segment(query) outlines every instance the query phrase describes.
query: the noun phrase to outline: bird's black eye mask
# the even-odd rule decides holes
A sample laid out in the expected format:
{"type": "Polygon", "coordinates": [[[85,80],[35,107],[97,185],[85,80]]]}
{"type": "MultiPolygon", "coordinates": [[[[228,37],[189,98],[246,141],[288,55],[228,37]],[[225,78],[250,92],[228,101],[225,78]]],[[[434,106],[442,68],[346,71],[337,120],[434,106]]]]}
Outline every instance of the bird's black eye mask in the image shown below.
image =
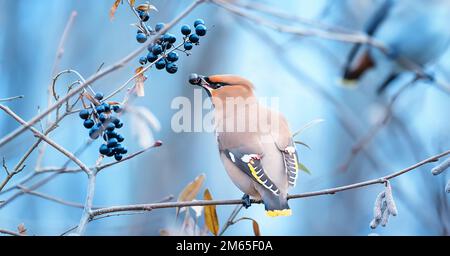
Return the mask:
{"type": "Polygon", "coordinates": [[[208,92],[209,94],[209,90],[207,89],[211,89],[214,90],[220,88],[220,87],[230,85],[226,83],[215,83],[210,81],[208,77],[192,73],[189,77],[189,83],[193,85],[197,85],[202,87],[206,89],[208,92]]]}

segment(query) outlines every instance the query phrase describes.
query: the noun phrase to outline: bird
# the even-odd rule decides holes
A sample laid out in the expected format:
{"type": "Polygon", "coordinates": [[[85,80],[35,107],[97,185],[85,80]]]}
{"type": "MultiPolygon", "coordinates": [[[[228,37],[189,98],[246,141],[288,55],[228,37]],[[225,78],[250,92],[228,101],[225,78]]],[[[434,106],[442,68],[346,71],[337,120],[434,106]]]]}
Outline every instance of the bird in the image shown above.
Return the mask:
{"type": "Polygon", "coordinates": [[[283,216],[289,216],[293,213],[288,204],[288,189],[296,185],[299,168],[298,156],[292,136],[287,121],[283,115],[260,104],[254,93],[254,86],[248,79],[235,75],[218,75],[206,76],[191,74],[189,78],[189,82],[204,89],[211,100],[214,108],[215,127],[220,157],[226,171],[234,184],[244,193],[243,204],[247,209],[251,204],[250,198],[263,201],[266,215],[270,217],[283,216]],[[245,126],[239,130],[238,125],[245,126]]]}
{"type": "Polygon", "coordinates": [[[406,66],[397,60],[403,59],[421,68],[436,61],[439,57],[445,53],[450,43],[450,30],[448,30],[448,18],[450,15],[450,1],[446,0],[432,0],[428,1],[416,0],[401,1],[395,0],[383,0],[383,1],[368,20],[364,30],[366,34],[374,38],[386,46],[388,52],[382,53],[377,49],[358,44],[354,45],[349,54],[344,68],[343,77],[345,82],[356,82],[365,74],[377,65],[377,62],[387,58],[395,63],[389,75],[377,89],[377,93],[381,94],[402,74],[410,68],[406,66]]]}

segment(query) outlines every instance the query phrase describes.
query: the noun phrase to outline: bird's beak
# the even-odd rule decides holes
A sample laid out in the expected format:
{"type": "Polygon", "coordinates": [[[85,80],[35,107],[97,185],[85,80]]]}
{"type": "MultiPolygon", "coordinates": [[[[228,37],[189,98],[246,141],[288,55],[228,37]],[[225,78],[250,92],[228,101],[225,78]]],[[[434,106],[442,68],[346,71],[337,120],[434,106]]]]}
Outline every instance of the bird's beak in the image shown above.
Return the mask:
{"type": "Polygon", "coordinates": [[[210,96],[211,96],[211,92],[215,89],[215,85],[214,84],[210,82],[208,77],[192,73],[189,77],[189,82],[190,84],[199,86],[205,89],[210,96]]]}

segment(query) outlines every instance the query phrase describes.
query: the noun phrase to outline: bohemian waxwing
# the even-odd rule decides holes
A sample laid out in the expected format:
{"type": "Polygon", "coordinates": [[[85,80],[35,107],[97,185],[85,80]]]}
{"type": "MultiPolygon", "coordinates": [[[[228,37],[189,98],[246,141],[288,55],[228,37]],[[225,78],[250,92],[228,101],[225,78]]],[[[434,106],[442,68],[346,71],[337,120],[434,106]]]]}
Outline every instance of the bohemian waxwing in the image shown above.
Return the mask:
{"type": "Polygon", "coordinates": [[[254,87],[251,82],[241,77],[233,75],[216,75],[207,77],[192,74],[189,80],[191,84],[198,85],[204,88],[209,96],[214,106],[215,125],[220,157],[227,172],[234,184],[245,193],[244,198],[244,206],[250,206],[249,196],[255,199],[263,199],[267,216],[290,216],[292,212],[288,205],[287,196],[289,187],[295,186],[299,168],[297,152],[287,122],[282,115],[259,104],[253,92],[254,87]],[[237,128],[241,124],[241,129],[237,128]]]}
{"type": "MultiPolygon", "coordinates": [[[[373,15],[369,19],[365,27],[365,33],[373,37],[387,46],[389,51],[388,58],[394,60],[400,57],[408,60],[421,67],[437,60],[440,56],[444,54],[450,42],[450,31],[448,28],[450,13],[450,0],[409,0],[405,1],[391,0],[383,0],[379,7],[375,10],[373,15]]],[[[366,47],[358,44],[354,46],[349,55],[347,63],[344,69],[344,79],[347,81],[357,81],[367,71],[376,65],[377,62],[384,58],[379,50],[366,47]]],[[[389,76],[378,88],[378,93],[382,93],[399,75],[407,69],[403,66],[397,63],[393,67],[389,76]]]]}

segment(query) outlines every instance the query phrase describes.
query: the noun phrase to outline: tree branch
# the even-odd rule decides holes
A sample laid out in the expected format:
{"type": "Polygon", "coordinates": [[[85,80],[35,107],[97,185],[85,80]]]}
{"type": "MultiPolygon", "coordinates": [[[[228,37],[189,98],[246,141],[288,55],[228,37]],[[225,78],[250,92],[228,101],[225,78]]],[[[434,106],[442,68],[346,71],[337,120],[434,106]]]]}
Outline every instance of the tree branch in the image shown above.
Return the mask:
{"type": "MultiPolygon", "coordinates": [[[[355,189],[377,184],[383,184],[387,181],[395,178],[418,168],[424,165],[438,161],[441,158],[450,154],[450,149],[440,154],[433,156],[402,170],[393,173],[382,177],[348,185],[322,190],[291,195],[288,195],[288,200],[326,195],[333,195],[339,192],[355,189]]],[[[237,199],[233,200],[204,200],[181,202],[153,203],[155,204],[142,204],[118,206],[98,209],[91,212],[91,218],[115,212],[140,211],[151,211],[155,209],[172,208],[194,206],[219,205],[238,205],[245,202],[241,199],[237,199]]],[[[262,200],[258,200],[252,199],[251,202],[255,204],[259,204],[263,202],[262,200]]]]}

